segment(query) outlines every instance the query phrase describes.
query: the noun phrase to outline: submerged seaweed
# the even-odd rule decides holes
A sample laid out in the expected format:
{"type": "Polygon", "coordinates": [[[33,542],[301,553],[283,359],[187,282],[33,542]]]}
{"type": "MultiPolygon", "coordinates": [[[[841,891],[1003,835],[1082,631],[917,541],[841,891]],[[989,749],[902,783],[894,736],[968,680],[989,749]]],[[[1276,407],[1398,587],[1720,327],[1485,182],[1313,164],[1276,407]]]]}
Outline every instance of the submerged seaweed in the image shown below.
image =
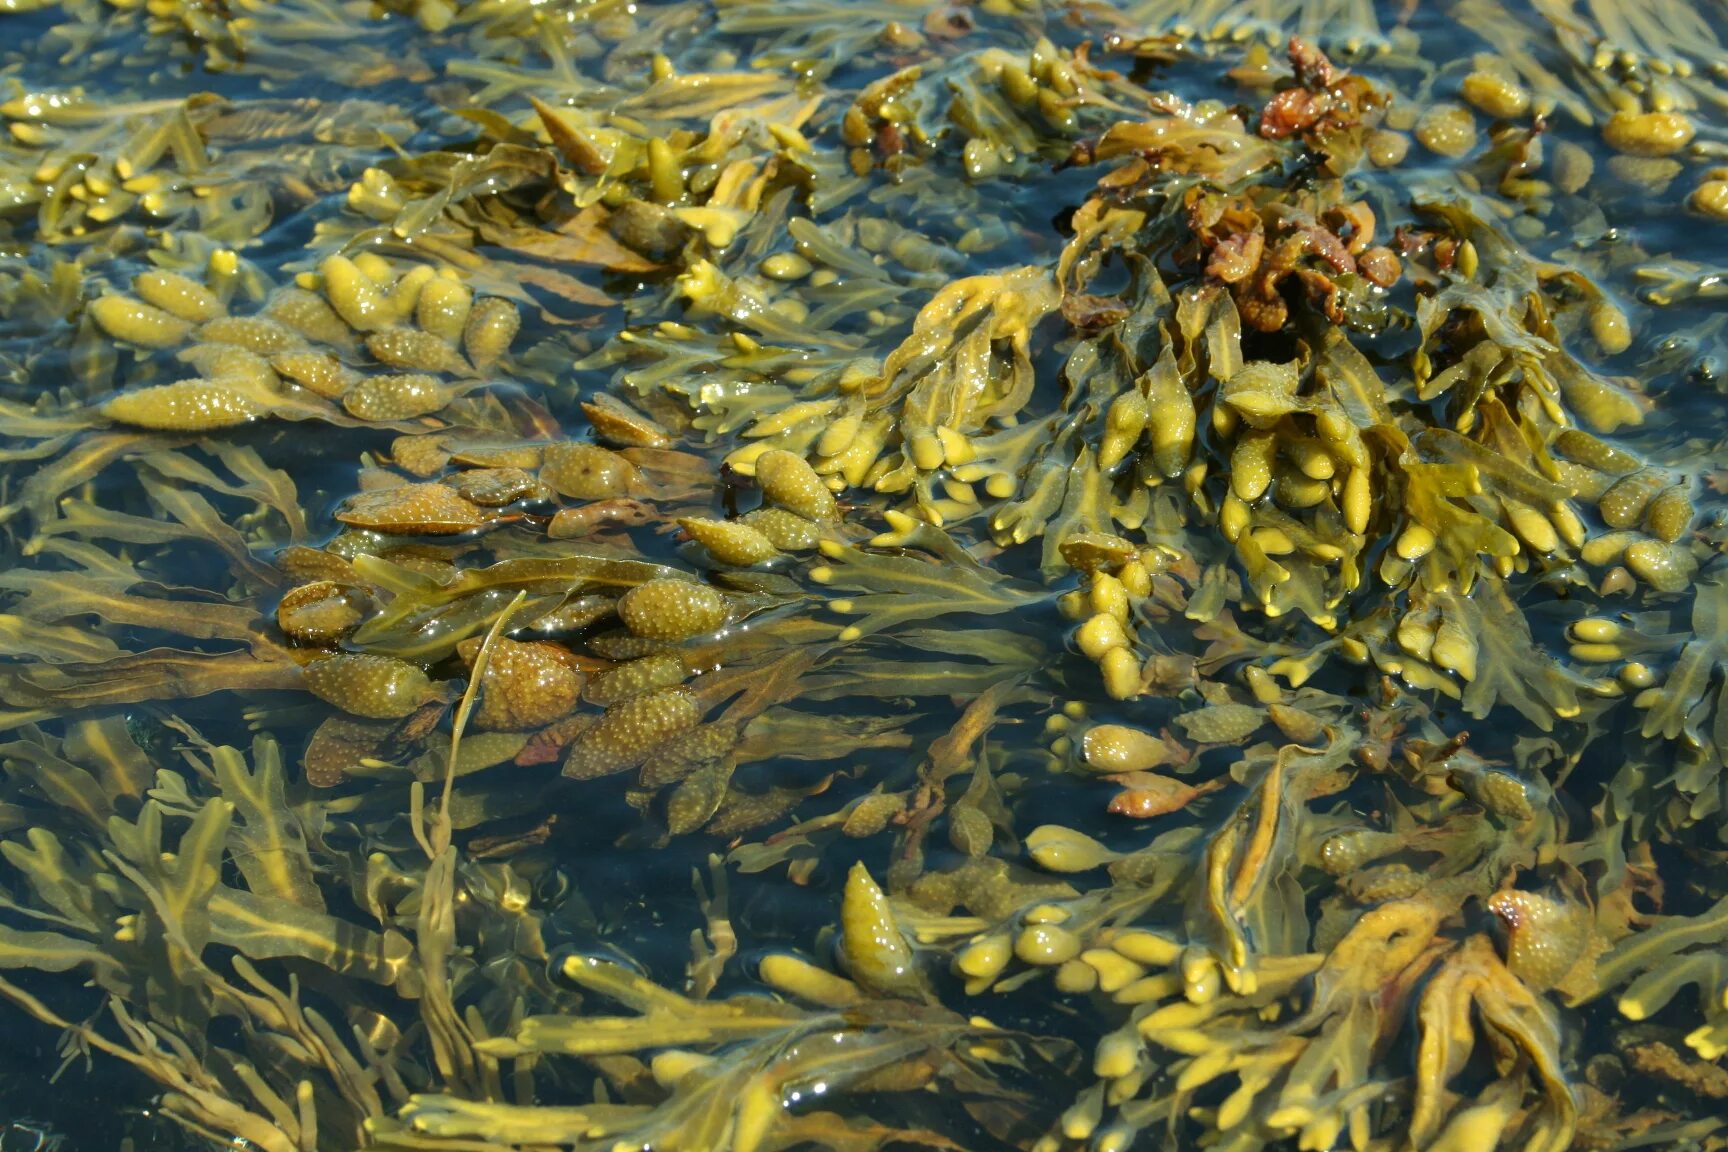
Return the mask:
{"type": "Polygon", "coordinates": [[[266,1149],[1146,1148],[1563,1149],[1720,1144],[1728,1085],[1728,896],[1717,879],[1728,777],[1728,511],[1723,502],[1719,243],[1674,240],[1723,216],[1722,53],[1705,7],[1456,1],[1444,13],[1351,2],[900,3],[148,3],[6,5],[40,35],[8,50],[0,267],[0,732],[0,997],[63,1036],[63,1056],[129,1065],[194,1138],[266,1149]]]}

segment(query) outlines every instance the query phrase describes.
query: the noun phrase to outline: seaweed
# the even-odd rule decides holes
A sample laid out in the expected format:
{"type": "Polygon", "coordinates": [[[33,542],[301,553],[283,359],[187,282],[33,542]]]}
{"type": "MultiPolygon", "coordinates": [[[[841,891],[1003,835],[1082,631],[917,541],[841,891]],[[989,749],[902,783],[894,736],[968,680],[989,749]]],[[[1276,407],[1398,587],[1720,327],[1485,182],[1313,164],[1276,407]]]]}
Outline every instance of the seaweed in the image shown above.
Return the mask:
{"type": "Polygon", "coordinates": [[[15,79],[0,106],[0,549],[0,968],[0,996],[63,1036],[63,1056],[123,1061],[160,1088],[159,1111],[201,1139],[267,1148],[938,1148],[1611,1147],[1718,1140],[1725,1051],[1720,850],[1728,724],[1720,457],[1715,251],[1669,252],[1671,218],[1705,229],[1720,215],[1722,80],[1709,21],[1680,5],[1456,3],[1443,39],[1428,15],[1342,0],[965,5],[397,0],[375,5],[63,1],[3,54],[15,79]]]}

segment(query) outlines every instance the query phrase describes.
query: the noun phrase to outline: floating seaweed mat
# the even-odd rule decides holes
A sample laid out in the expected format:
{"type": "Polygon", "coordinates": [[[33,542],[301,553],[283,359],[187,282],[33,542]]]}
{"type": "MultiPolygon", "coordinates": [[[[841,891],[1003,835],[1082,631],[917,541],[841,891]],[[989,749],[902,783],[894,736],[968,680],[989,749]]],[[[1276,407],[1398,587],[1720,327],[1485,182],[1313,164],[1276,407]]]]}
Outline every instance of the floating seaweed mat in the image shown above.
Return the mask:
{"type": "Polygon", "coordinates": [[[58,86],[6,94],[0,353],[0,889],[0,991],[10,1004],[161,1085],[160,1112],[202,1138],[284,1152],[331,1148],[1089,1148],[1147,1146],[1566,1149],[1721,1140],[1724,895],[1714,883],[1728,719],[1720,452],[1721,96],[1707,19],[1676,6],[1457,4],[1440,36],[1430,13],[1326,1],[1090,4],[1051,21],[1037,4],[456,4],[395,0],[364,13],[309,3],[121,6],[69,0],[5,64],[58,86]],[[159,88],[194,58],[217,95],[159,88]],[[313,73],[319,94],[273,90],[313,73]]]}

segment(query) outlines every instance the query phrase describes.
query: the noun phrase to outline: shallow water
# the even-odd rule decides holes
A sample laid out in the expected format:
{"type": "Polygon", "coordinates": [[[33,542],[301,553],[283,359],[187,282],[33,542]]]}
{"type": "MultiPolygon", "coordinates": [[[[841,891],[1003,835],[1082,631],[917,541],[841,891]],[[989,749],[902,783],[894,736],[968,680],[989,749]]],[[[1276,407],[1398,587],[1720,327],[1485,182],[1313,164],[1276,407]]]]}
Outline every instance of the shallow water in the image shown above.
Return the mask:
{"type": "Polygon", "coordinates": [[[1720,1148],[1728,1088],[1728,894],[1720,884],[1728,707],[1728,443],[1720,303],[1728,264],[1728,68],[1720,3],[1368,4],[1337,0],[613,3],[18,2],[0,69],[0,1005],[14,1043],[0,1067],[0,1148],[775,1149],[1720,1148]]]}

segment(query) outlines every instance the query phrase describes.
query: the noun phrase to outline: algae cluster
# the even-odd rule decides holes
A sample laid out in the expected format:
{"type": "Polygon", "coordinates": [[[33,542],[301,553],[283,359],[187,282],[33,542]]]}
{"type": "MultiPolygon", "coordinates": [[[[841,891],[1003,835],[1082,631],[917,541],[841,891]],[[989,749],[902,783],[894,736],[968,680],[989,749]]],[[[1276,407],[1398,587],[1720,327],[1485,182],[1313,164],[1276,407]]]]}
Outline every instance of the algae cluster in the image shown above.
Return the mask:
{"type": "Polygon", "coordinates": [[[1728,1146],[1728,891],[1721,886],[1728,723],[1728,428],[1721,416],[1728,86],[1718,3],[1274,2],[391,0],[387,3],[11,2],[0,149],[0,857],[0,996],[63,1034],[62,1092],[75,1100],[85,1058],[134,1067],[192,1139],[284,1152],[340,1149],[1215,1148],[1442,1152],[1728,1146]]]}

